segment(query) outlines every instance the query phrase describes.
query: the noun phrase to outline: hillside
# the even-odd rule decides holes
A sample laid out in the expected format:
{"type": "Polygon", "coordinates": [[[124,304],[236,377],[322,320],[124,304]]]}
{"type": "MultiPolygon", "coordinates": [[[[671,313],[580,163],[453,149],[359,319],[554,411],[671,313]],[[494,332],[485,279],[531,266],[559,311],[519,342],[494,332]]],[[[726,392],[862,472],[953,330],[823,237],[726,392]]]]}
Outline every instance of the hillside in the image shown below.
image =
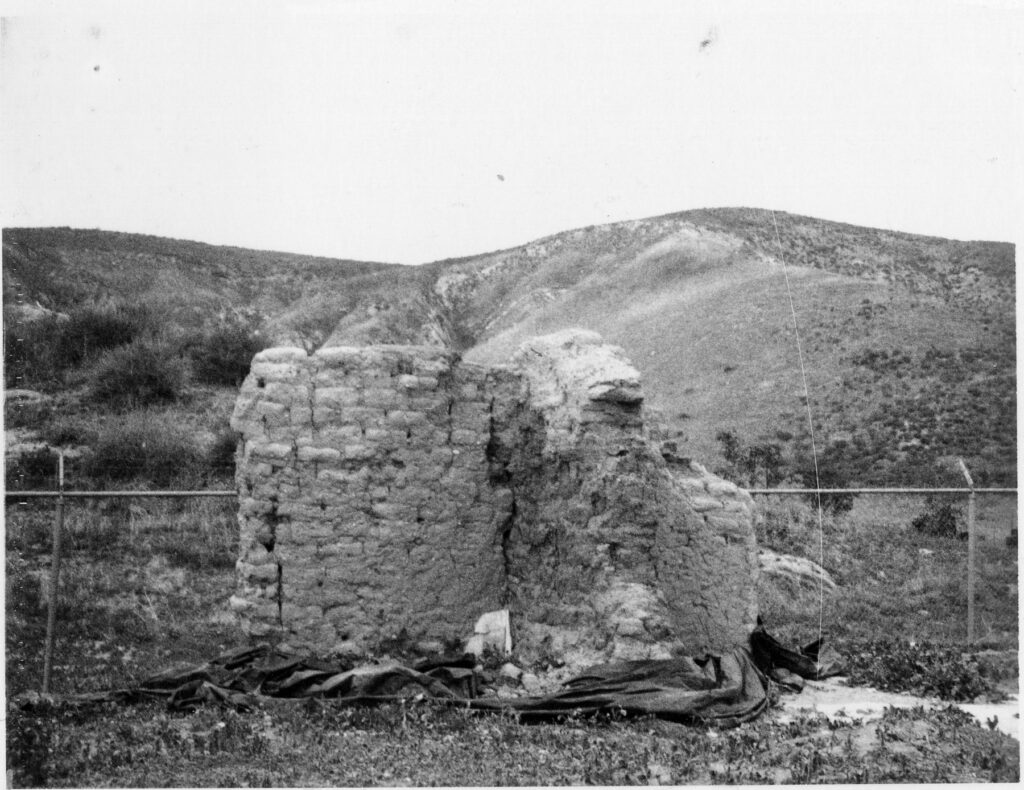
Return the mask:
{"type": "Polygon", "coordinates": [[[16,303],[36,304],[59,313],[85,301],[115,298],[150,304],[169,314],[173,321],[188,326],[201,324],[213,313],[234,307],[255,310],[280,340],[321,342],[338,322],[334,312],[325,317],[317,309],[319,304],[358,290],[360,281],[380,273],[405,267],[389,264],[341,260],[228,247],[135,234],[63,228],[18,228],[3,230],[3,279],[5,308],[16,303]],[[305,308],[293,327],[284,320],[290,308],[301,304],[305,308]]]}
{"type": "Polygon", "coordinates": [[[961,454],[985,484],[1016,482],[1015,268],[1012,244],[951,241],[776,213],[750,209],[710,209],[567,231],[513,249],[412,267],[260,252],[96,231],[13,229],[4,233],[5,328],[14,328],[8,307],[19,301],[59,311],[97,295],[159,302],[175,322],[201,324],[217,309],[252,307],[266,337],[277,343],[315,346],[375,342],[427,342],[455,346],[471,361],[500,362],[520,343],[536,334],[571,326],[591,328],[624,348],[644,375],[648,397],[688,453],[714,466],[722,462],[718,432],[731,430],[746,445],[777,445],[784,462],[775,477],[796,471],[806,459],[808,439],[797,339],[802,346],[819,455],[847,481],[866,484],[956,482],[951,459],[961,454]]]}

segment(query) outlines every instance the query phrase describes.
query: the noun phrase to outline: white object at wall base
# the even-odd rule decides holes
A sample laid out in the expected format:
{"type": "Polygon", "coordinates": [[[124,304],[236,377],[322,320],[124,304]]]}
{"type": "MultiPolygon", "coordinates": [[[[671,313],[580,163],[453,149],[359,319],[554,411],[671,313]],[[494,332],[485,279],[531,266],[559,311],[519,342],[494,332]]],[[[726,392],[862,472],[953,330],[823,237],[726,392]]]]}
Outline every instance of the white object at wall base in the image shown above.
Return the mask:
{"type": "Polygon", "coordinates": [[[464,650],[479,657],[488,649],[500,655],[507,655],[511,653],[512,645],[509,612],[506,608],[483,614],[478,620],[475,626],[473,635],[466,640],[464,650]]]}

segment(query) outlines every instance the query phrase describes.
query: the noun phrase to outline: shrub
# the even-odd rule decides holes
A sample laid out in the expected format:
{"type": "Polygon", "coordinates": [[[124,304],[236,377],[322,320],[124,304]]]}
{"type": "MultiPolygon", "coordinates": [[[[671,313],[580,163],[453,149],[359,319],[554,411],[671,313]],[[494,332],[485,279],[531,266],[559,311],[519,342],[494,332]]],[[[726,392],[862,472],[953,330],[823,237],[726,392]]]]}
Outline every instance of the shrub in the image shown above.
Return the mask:
{"type": "Polygon", "coordinates": [[[127,405],[135,407],[176,400],[181,397],[190,380],[190,367],[186,362],[168,342],[146,338],[140,338],[127,345],[106,352],[97,362],[90,375],[90,394],[93,401],[119,406],[127,405]]]}
{"type": "Polygon", "coordinates": [[[209,466],[214,475],[233,475],[235,467],[235,455],[240,435],[228,428],[220,431],[216,434],[214,441],[207,454],[209,466]]]}
{"type": "Polygon", "coordinates": [[[758,545],[767,547],[780,553],[791,554],[803,557],[813,557],[817,556],[819,526],[816,509],[807,505],[802,499],[785,497],[781,498],[772,497],[758,502],[758,512],[760,517],[756,523],[756,534],[758,545]]]}
{"type": "Polygon", "coordinates": [[[173,486],[188,487],[200,484],[202,480],[202,455],[193,437],[183,431],[180,425],[171,417],[142,412],[129,414],[98,436],[92,453],[83,460],[82,472],[99,486],[129,482],[163,487],[173,486]]]}
{"type": "Polygon", "coordinates": [[[920,533],[936,536],[954,537],[958,534],[957,525],[963,520],[963,513],[961,508],[953,502],[939,497],[926,497],[923,511],[911,521],[911,526],[920,533]]]}
{"type": "Polygon", "coordinates": [[[5,309],[4,332],[4,380],[7,388],[42,387],[60,382],[62,367],[59,362],[55,338],[59,339],[63,331],[63,321],[54,315],[26,322],[9,316],[5,309]]]}
{"type": "Polygon", "coordinates": [[[153,325],[150,308],[145,305],[111,301],[78,305],[66,315],[52,313],[30,320],[24,320],[15,312],[5,311],[4,338],[5,380],[8,387],[46,386],[60,383],[67,370],[104,351],[129,343],[150,331],[153,325]]]}
{"type": "Polygon", "coordinates": [[[40,438],[48,444],[57,447],[73,445],[90,444],[95,437],[95,431],[85,422],[78,418],[59,416],[43,427],[40,438]]]}
{"type": "Polygon", "coordinates": [[[145,305],[116,302],[85,304],[70,311],[68,319],[61,324],[59,360],[62,364],[72,366],[100,352],[130,343],[145,334],[151,327],[150,309],[145,305]]]}
{"type": "Polygon", "coordinates": [[[5,469],[5,479],[6,487],[11,490],[27,490],[43,488],[56,488],[58,454],[48,447],[43,447],[15,455],[8,459],[5,469]]]}
{"type": "Polygon", "coordinates": [[[53,410],[50,400],[45,398],[35,399],[15,399],[7,398],[4,403],[4,420],[5,428],[39,428],[51,417],[53,410]]]}
{"type": "Polygon", "coordinates": [[[269,345],[266,339],[255,329],[243,323],[234,322],[222,324],[205,332],[197,344],[190,350],[197,379],[205,383],[230,386],[238,386],[248,373],[254,355],[269,345]]]}
{"type": "Polygon", "coordinates": [[[765,486],[772,487],[784,478],[783,469],[782,449],[778,444],[767,442],[745,446],[735,432],[730,430],[721,430],[716,433],[716,440],[720,443],[727,466],[720,471],[727,478],[742,485],[751,486],[763,479],[765,486]],[[762,479],[759,473],[763,473],[762,479]]]}
{"type": "MultiPolygon", "coordinates": [[[[847,488],[847,482],[844,476],[833,469],[818,467],[817,474],[813,466],[801,468],[798,473],[805,488],[847,488]]],[[[850,511],[853,506],[854,495],[843,493],[820,494],[820,505],[824,512],[838,515],[850,511]]],[[[805,499],[816,509],[819,503],[819,495],[811,492],[805,499]]]]}

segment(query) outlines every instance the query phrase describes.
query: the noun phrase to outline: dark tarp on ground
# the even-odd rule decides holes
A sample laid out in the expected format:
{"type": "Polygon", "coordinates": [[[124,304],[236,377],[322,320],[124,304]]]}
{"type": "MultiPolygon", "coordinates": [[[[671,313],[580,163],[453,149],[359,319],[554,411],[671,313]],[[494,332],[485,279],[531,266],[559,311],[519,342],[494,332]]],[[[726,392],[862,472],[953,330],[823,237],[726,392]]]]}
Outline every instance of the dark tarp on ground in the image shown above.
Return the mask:
{"type": "MultiPolygon", "coordinates": [[[[768,676],[791,688],[794,677],[822,678],[837,673],[837,664],[819,664],[820,640],[798,651],[784,647],[760,626],[751,636],[751,651],[740,647],[718,656],[613,663],[591,667],[550,695],[501,698],[480,695],[481,676],[474,671],[475,659],[469,656],[424,660],[411,668],[395,661],[344,669],[332,663],[282,652],[268,645],[231,651],[205,664],[173,668],[147,678],[135,688],[71,696],[62,700],[72,704],[106,701],[133,702],[149,698],[166,698],[171,709],[186,710],[211,702],[247,709],[268,698],[285,699],[323,698],[354,705],[413,698],[428,698],[483,711],[515,710],[529,720],[550,719],[576,712],[582,714],[619,710],[631,715],[650,714],[675,721],[733,726],[757,717],[769,706],[768,676]]],[[[41,696],[31,693],[20,697],[21,704],[31,704],[41,696]]]]}
{"type": "Polygon", "coordinates": [[[626,662],[596,666],[566,683],[562,691],[543,697],[524,697],[506,700],[481,699],[473,706],[483,709],[514,709],[531,718],[551,718],[572,711],[590,712],[620,710],[628,714],[652,714],[667,719],[689,723],[707,722],[722,726],[732,726],[756,718],[768,707],[767,683],[746,649],[739,648],[720,656],[709,656],[700,660],[688,658],[626,662]]]}

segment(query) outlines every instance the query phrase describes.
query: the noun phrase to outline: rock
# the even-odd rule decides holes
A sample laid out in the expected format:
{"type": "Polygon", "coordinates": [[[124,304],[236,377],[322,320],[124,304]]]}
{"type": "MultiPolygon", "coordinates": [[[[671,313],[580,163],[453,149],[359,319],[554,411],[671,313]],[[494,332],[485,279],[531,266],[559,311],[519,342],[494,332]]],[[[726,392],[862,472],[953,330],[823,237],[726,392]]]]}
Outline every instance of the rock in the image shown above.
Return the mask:
{"type": "Polygon", "coordinates": [[[440,640],[421,640],[414,645],[414,650],[421,655],[438,655],[445,653],[445,646],[440,640]]]}
{"type": "Polygon", "coordinates": [[[534,695],[541,694],[544,690],[544,686],[538,676],[532,673],[524,672],[520,678],[521,684],[527,693],[534,695]]]}
{"type": "Polygon", "coordinates": [[[68,314],[46,308],[37,301],[31,304],[27,303],[4,305],[5,323],[9,320],[15,323],[24,322],[30,323],[51,318],[59,322],[65,322],[69,320],[68,314]]]}
{"type": "Polygon", "coordinates": [[[501,666],[499,673],[501,676],[514,681],[520,681],[524,674],[524,670],[512,663],[507,662],[501,666]]]}
{"type": "Polygon", "coordinates": [[[365,654],[359,645],[352,641],[348,640],[343,640],[335,644],[330,648],[329,653],[334,656],[339,658],[354,659],[360,658],[365,654]]]}
{"type": "Polygon", "coordinates": [[[40,404],[49,401],[50,397],[37,391],[26,389],[9,389],[4,391],[4,398],[6,403],[10,405],[40,404]]]}
{"type": "Polygon", "coordinates": [[[786,579],[803,585],[812,586],[816,588],[821,585],[830,590],[835,590],[836,584],[829,573],[816,563],[808,559],[786,554],[779,554],[769,549],[760,549],[758,555],[761,572],[767,575],[786,579]]]}

